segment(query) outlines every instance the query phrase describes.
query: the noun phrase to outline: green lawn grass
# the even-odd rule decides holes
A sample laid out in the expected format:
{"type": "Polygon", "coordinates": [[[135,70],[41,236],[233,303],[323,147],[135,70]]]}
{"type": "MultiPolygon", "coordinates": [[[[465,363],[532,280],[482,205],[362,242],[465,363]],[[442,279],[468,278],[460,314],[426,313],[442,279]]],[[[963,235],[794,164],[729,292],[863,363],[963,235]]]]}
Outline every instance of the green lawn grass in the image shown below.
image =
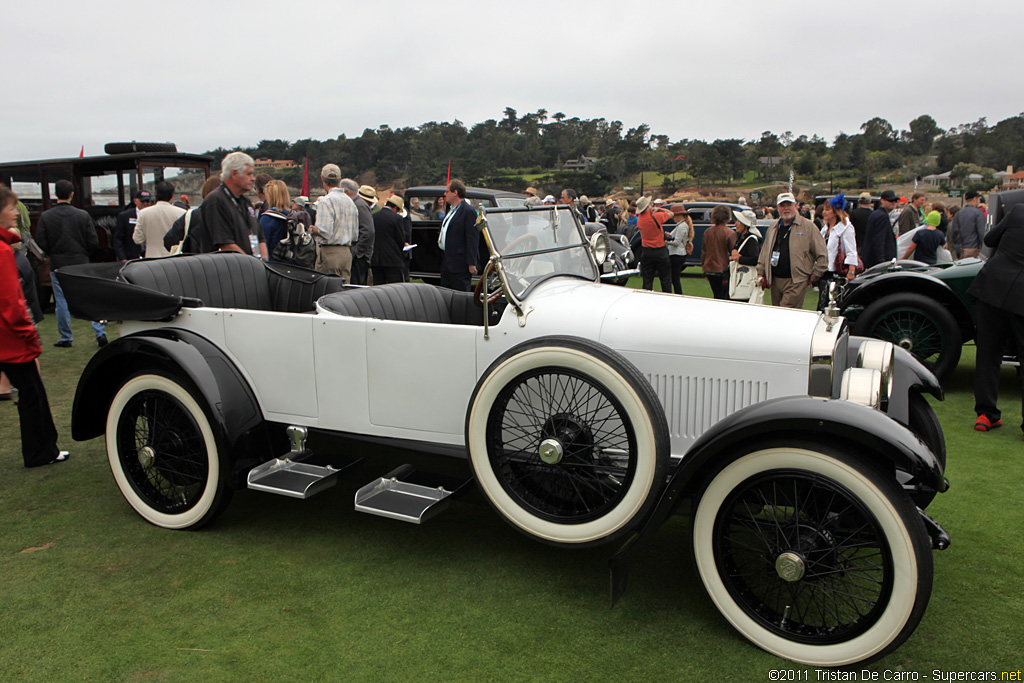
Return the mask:
{"type": "MultiPolygon", "coordinates": [[[[112,481],[102,438],[78,444],[70,440],[70,411],[78,376],[96,347],[87,323],[74,321],[75,347],[55,350],[55,320],[50,313],[41,328],[44,348],[41,365],[63,446],[73,451],[69,463],[30,470],[22,468],[15,406],[0,403],[0,677],[5,681],[233,681],[237,680],[410,681],[768,681],[770,669],[806,670],[754,648],[733,631],[706,597],[690,563],[688,519],[680,515],[662,529],[632,571],[629,591],[614,611],[608,608],[607,560],[613,548],[567,551],[540,545],[512,529],[487,507],[460,500],[439,517],[420,527],[353,512],[352,494],[364,481],[347,481],[306,502],[245,490],[237,492],[225,514],[207,530],[177,533],[150,526],[131,510],[112,481]]],[[[1012,370],[1004,369],[1002,391],[1007,427],[988,434],[973,432],[972,346],[947,385],[946,402],[935,404],[949,444],[950,489],[928,509],[952,535],[952,547],[936,554],[932,601],[916,633],[897,652],[867,668],[875,672],[1000,671],[1021,669],[1022,613],[1024,443],[1016,421],[1018,386],[1012,370]]],[[[685,277],[688,294],[710,294],[701,277],[685,277]]],[[[820,680],[812,669],[803,680],[820,680]]]]}

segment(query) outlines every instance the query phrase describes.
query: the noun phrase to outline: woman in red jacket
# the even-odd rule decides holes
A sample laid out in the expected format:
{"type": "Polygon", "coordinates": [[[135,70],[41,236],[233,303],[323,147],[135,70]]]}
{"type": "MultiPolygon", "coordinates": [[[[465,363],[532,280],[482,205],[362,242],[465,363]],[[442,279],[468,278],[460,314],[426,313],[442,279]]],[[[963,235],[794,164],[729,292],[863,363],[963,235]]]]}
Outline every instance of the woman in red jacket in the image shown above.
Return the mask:
{"type": "Polygon", "coordinates": [[[49,406],[47,396],[35,360],[42,353],[39,338],[27,309],[18,274],[14,256],[9,243],[21,240],[8,230],[17,224],[17,196],[6,187],[0,185],[0,368],[19,390],[18,407],[24,463],[27,468],[67,461],[69,454],[57,447],[57,433],[49,406]]]}

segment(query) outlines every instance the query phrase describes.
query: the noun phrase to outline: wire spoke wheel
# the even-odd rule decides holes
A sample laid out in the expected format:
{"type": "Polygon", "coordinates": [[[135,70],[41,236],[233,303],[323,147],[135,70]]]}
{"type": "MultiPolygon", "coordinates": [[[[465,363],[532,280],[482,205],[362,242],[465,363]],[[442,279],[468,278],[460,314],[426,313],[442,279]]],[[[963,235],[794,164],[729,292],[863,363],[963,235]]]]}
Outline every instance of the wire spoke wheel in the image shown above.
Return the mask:
{"type": "Polygon", "coordinates": [[[573,337],[551,336],[525,342],[501,354],[483,373],[471,398],[466,423],[466,439],[472,468],[481,491],[504,519],[525,533],[548,543],[581,546],[610,542],[631,532],[657,503],[670,457],[670,441],[665,413],[651,385],[628,359],[593,341],[573,337]]]}
{"type": "Polygon", "coordinates": [[[175,529],[198,528],[210,522],[227,506],[232,492],[227,483],[226,463],[221,459],[218,441],[207,415],[193,393],[192,385],[182,378],[155,374],[141,374],[127,380],[116,393],[107,416],[106,435],[108,460],[117,485],[128,502],[144,519],[158,526],[175,529]]]}
{"type": "Polygon", "coordinates": [[[930,597],[933,570],[930,543],[915,505],[890,472],[877,468],[853,456],[809,442],[765,447],[733,458],[711,477],[699,497],[693,520],[693,554],[702,582],[719,610],[740,633],[764,650],[803,664],[833,667],[864,663],[886,655],[909,637],[920,621],[930,597]]]}
{"type": "Polygon", "coordinates": [[[865,507],[845,488],[821,476],[795,471],[777,470],[746,481],[722,506],[716,524],[716,561],[728,591],[752,618],[788,639],[819,644],[837,642],[857,636],[877,620],[892,591],[894,567],[879,524],[865,507]]]}
{"type": "Polygon", "coordinates": [[[948,343],[941,328],[921,311],[910,308],[893,309],[874,323],[872,336],[891,341],[912,353],[925,362],[934,365],[948,343]]]}
{"type": "Polygon", "coordinates": [[[601,516],[618,503],[635,475],[636,441],[631,425],[621,405],[605,389],[578,373],[563,369],[542,368],[518,377],[500,392],[488,419],[487,437],[492,465],[505,489],[516,501],[542,518],[563,523],[581,523],[601,516]]]}
{"type": "Polygon", "coordinates": [[[857,319],[853,328],[855,334],[886,340],[910,352],[932,370],[940,380],[946,378],[958,364],[961,353],[962,341],[961,331],[952,313],[938,301],[918,293],[898,293],[885,296],[870,304],[857,319]]]}
{"type": "Polygon", "coordinates": [[[123,468],[136,492],[154,509],[166,513],[176,513],[192,507],[200,497],[209,474],[205,445],[198,425],[182,404],[170,395],[151,390],[134,395],[125,407],[117,426],[117,449],[123,468]]]}

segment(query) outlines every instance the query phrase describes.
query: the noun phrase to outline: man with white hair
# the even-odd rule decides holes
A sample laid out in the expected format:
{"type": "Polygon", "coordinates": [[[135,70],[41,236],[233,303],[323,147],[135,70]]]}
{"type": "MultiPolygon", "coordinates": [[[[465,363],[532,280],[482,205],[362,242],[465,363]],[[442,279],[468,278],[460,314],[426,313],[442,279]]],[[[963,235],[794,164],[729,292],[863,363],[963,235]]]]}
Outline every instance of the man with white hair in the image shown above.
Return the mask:
{"type": "Polygon", "coordinates": [[[347,281],[351,281],[352,258],[352,248],[358,235],[359,219],[357,207],[340,185],[341,181],[340,168],[335,164],[326,164],[321,171],[321,181],[327,193],[317,201],[316,224],[310,229],[316,239],[318,255],[316,265],[317,270],[342,276],[347,281]]]}
{"type": "Polygon", "coordinates": [[[367,285],[370,263],[374,247],[374,221],[372,209],[376,202],[376,194],[375,189],[369,186],[360,186],[354,180],[347,178],[341,181],[340,186],[345,193],[354,203],[358,212],[358,234],[351,248],[352,257],[351,276],[350,284],[367,285]]]}
{"type": "Polygon", "coordinates": [[[198,252],[232,251],[253,255],[265,255],[266,249],[263,233],[257,222],[255,209],[244,195],[251,190],[255,182],[254,159],[243,152],[232,152],[225,157],[221,165],[221,185],[207,196],[200,206],[201,224],[202,228],[198,237],[198,252]]]}

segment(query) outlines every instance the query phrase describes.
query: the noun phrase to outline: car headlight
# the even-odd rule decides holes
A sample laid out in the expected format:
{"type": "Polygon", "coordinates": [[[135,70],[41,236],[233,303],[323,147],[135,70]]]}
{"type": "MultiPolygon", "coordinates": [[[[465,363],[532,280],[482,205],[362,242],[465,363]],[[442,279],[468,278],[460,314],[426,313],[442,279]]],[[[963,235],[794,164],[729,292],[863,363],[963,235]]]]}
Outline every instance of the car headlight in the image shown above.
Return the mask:
{"type": "Polygon", "coordinates": [[[892,343],[877,340],[863,342],[859,349],[856,363],[857,367],[878,370],[881,376],[880,393],[880,401],[885,404],[890,398],[893,377],[894,357],[894,348],[892,343]]]}
{"type": "Polygon", "coordinates": [[[881,396],[880,389],[882,381],[881,373],[877,369],[863,368],[849,368],[843,374],[840,395],[840,399],[877,409],[881,407],[881,396]]]}
{"type": "Polygon", "coordinates": [[[595,233],[590,240],[591,250],[598,265],[602,265],[607,259],[609,248],[607,236],[601,233],[595,233]]]}

